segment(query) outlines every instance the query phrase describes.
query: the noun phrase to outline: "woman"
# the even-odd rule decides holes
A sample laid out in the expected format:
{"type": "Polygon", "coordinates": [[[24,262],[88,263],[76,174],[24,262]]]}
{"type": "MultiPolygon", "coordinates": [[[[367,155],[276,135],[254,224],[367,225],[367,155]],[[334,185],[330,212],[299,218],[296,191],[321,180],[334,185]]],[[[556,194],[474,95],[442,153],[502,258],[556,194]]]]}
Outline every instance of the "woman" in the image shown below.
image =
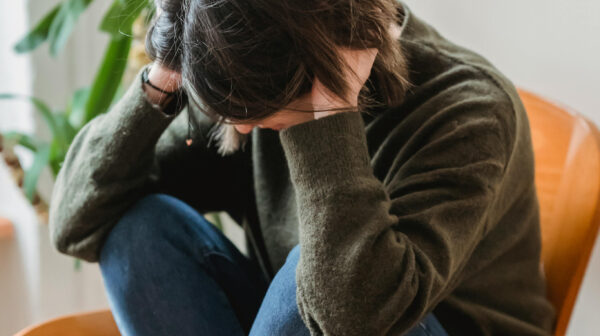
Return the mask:
{"type": "Polygon", "coordinates": [[[216,1],[166,0],[158,3],[161,12],[148,34],[148,52],[154,59],[110,112],[95,119],[77,135],[57,179],[50,214],[53,241],[60,251],[91,262],[99,261],[113,313],[121,331],[128,335],[423,335],[546,335],[552,332],[553,310],[545,295],[544,277],[540,268],[540,227],[533,175],[533,158],[527,118],[513,85],[481,56],[451,43],[411,13],[405,4],[388,0],[359,1],[227,0],[216,1]],[[201,216],[203,212],[224,209],[243,225],[251,245],[249,259],[201,216]]]}

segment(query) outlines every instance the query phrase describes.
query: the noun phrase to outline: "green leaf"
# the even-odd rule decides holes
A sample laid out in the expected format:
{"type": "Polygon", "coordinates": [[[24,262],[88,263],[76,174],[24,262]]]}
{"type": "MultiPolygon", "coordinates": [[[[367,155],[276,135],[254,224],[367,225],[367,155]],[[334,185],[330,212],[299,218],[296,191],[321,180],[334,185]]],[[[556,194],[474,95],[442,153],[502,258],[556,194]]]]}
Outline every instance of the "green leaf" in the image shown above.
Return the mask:
{"type": "Polygon", "coordinates": [[[50,46],[50,52],[52,56],[56,56],[65,45],[77,20],[82,12],[83,12],[93,0],[65,0],[62,4],[55,18],[49,28],[48,38],[50,46]]]}
{"type": "Polygon", "coordinates": [[[77,130],[72,126],[68,120],[67,116],[63,113],[58,113],[60,114],[55,114],[55,120],[65,142],[60,145],[66,145],[67,147],[64,147],[65,151],[69,147],[67,146],[71,143],[77,132],[77,130]]]}
{"type": "MultiPolygon", "coordinates": [[[[76,136],[77,130],[72,127],[64,113],[55,114],[55,119],[57,127],[60,131],[60,136],[55,137],[54,140],[56,140],[57,150],[59,152],[58,157],[64,157],[66,154],[75,136],[76,136]]],[[[56,160],[55,156],[51,156],[51,160],[56,160]]]]}
{"type": "Polygon", "coordinates": [[[39,112],[49,128],[53,137],[59,135],[60,131],[57,126],[54,117],[54,115],[49,107],[44,102],[37,98],[29,96],[24,95],[4,93],[0,93],[0,99],[12,99],[25,100],[30,102],[36,107],[36,111],[39,112]]]}
{"type": "Polygon", "coordinates": [[[47,40],[49,32],[50,27],[57,14],[59,10],[61,5],[58,4],[49,12],[44,17],[28,34],[16,43],[14,47],[14,51],[18,53],[25,53],[33,50],[39,46],[42,43],[47,40]]]}
{"type": "Polygon", "coordinates": [[[84,125],[98,115],[105,112],[109,107],[119,86],[127,64],[127,59],[131,43],[131,38],[125,35],[112,36],[107,49],[102,64],[96,75],[94,82],[90,90],[89,96],[85,106],[85,113],[83,123],[84,125]]]}
{"type": "Polygon", "coordinates": [[[121,35],[131,35],[132,27],[133,23],[140,13],[142,9],[150,6],[151,2],[147,0],[114,0],[109,10],[105,15],[100,25],[100,30],[108,33],[114,36],[121,35]]]}
{"type": "Polygon", "coordinates": [[[57,176],[60,168],[60,163],[63,162],[66,155],[67,148],[62,146],[60,142],[55,138],[52,142],[50,146],[50,151],[48,161],[50,167],[54,176],[57,176]]]}
{"type": "Polygon", "coordinates": [[[27,134],[15,131],[8,131],[1,134],[6,140],[13,141],[18,144],[34,152],[37,151],[39,140],[34,137],[27,134]]]}
{"type": "Polygon", "coordinates": [[[71,136],[74,131],[70,125],[65,125],[65,117],[61,115],[53,113],[47,105],[38,98],[23,95],[9,94],[0,94],[0,99],[15,99],[26,100],[32,103],[36,107],[36,111],[39,112],[45,122],[50,130],[53,141],[55,138],[59,143],[60,148],[68,148],[70,142],[71,136]]]}
{"type": "Polygon", "coordinates": [[[37,184],[41,173],[44,167],[48,164],[50,155],[50,147],[46,144],[39,147],[35,155],[33,163],[25,173],[23,187],[26,196],[32,203],[35,193],[37,184]]]}
{"type": "Polygon", "coordinates": [[[75,92],[65,114],[70,124],[75,130],[79,130],[85,124],[83,124],[85,113],[85,106],[89,96],[90,88],[81,88],[75,92]]]}
{"type": "Polygon", "coordinates": [[[120,84],[127,64],[127,60],[131,44],[131,33],[134,20],[140,15],[141,11],[149,5],[149,0],[115,0],[112,6],[105,17],[101,25],[101,29],[110,33],[112,37],[106,50],[102,64],[96,75],[94,82],[91,87],[85,107],[85,112],[83,120],[83,124],[85,124],[98,115],[107,111],[115,97],[120,84]]]}

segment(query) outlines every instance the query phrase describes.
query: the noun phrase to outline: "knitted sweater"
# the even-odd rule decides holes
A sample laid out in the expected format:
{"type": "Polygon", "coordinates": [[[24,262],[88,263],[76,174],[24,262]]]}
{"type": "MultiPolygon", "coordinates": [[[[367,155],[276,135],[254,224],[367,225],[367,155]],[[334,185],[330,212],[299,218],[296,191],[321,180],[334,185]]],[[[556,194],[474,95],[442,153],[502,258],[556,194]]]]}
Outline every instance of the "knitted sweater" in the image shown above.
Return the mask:
{"type": "Polygon", "coordinates": [[[132,204],[151,191],[173,194],[202,212],[223,209],[241,222],[266,275],[272,278],[295,243],[302,246],[297,272],[297,300],[300,313],[312,335],[401,335],[432,311],[450,335],[548,335],[552,330],[553,310],[545,295],[544,276],[540,268],[540,233],[538,204],[534,184],[533,155],[527,116],[513,85],[484,58],[445,39],[404,5],[401,42],[409,64],[409,81],[414,84],[401,105],[377,109],[369,113],[346,112],[296,125],[278,132],[267,129],[254,129],[246,150],[222,158],[206,136],[213,123],[199,114],[192,147],[185,146],[187,113],[199,113],[188,108],[176,116],[166,114],[146,100],[138,77],[114,107],[85,126],[74,140],[56,181],[50,212],[51,238],[60,251],[88,261],[97,261],[102,242],[115,223],[132,204]]]}

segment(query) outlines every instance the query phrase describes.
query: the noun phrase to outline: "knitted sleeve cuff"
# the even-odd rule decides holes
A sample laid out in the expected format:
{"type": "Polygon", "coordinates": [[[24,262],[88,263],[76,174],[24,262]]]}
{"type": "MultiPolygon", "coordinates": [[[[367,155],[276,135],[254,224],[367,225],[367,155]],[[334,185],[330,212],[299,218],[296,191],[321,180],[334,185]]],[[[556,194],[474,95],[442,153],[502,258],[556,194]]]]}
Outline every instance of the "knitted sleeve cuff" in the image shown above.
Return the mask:
{"type": "Polygon", "coordinates": [[[296,125],[280,131],[280,138],[289,165],[291,177],[296,187],[310,193],[320,192],[326,193],[333,184],[339,186],[353,183],[353,179],[371,175],[370,158],[368,152],[363,120],[361,114],[357,112],[343,112],[319,119],[296,125]]]}

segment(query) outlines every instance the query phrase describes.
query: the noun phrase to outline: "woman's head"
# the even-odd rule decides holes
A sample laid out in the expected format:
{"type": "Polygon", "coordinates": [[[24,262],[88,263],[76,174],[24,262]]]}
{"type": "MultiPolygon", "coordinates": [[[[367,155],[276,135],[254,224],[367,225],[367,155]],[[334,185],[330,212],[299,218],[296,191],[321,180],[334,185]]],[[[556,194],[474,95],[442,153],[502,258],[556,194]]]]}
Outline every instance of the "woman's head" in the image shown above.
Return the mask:
{"type": "Polygon", "coordinates": [[[383,104],[396,104],[402,99],[406,85],[404,73],[405,64],[399,46],[388,32],[390,25],[397,20],[397,4],[395,0],[188,0],[157,0],[157,6],[161,12],[148,32],[146,47],[151,58],[181,73],[183,86],[191,100],[207,115],[233,123],[257,122],[271,116],[294,100],[310,91],[313,80],[316,76],[328,90],[343,98],[348,87],[344,77],[345,65],[337,51],[338,47],[357,49],[377,48],[379,52],[373,68],[373,77],[383,104]]]}

